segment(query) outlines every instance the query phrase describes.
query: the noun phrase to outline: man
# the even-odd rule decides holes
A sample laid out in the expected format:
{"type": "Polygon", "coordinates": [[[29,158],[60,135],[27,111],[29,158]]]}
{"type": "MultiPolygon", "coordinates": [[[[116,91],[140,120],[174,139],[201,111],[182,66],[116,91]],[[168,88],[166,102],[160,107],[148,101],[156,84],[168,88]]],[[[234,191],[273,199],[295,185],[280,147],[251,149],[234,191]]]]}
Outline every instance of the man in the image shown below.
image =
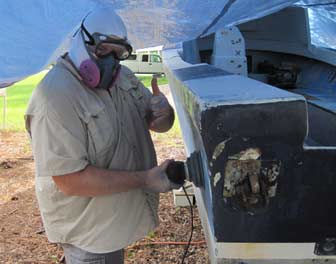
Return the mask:
{"type": "MultiPolygon", "coordinates": [[[[166,98],[162,94],[152,95],[148,89],[144,87],[129,69],[119,65],[120,60],[127,58],[131,54],[132,49],[126,38],[126,30],[122,21],[111,8],[96,9],[86,17],[73,39],[69,54],[62,57],[35,89],[26,112],[26,125],[31,137],[36,167],[36,192],[44,225],[49,241],[62,244],[67,263],[123,263],[123,248],[141,238],[158,225],[157,211],[158,207],[158,193],[181,187],[172,184],[167,177],[165,171],[170,161],[167,160],[157,167],[156,157],[149,130],[164,132],[170,129],[174,120],[174,113],[166,98]]],[[[157,90],[155,80],[152,86],[157,90]]]]}

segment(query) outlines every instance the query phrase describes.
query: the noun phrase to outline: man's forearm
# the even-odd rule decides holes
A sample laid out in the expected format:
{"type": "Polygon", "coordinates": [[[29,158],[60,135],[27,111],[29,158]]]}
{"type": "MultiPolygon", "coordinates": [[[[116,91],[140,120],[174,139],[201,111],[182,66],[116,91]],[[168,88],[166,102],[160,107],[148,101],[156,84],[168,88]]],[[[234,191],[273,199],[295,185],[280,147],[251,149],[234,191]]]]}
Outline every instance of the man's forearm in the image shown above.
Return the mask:
{"type": "Polygon", "coordinates": [[[97,196],[108,195],[122,192],[126,192],[138,188],[144,188],[145,171],[134,171],[136,172],[124,171],[108,170],[99,168],[89,165],[82,171],[60,176],[53,176],[53,180],[61,191],[67,195],[82,196],[92,197],[97,196]]]}

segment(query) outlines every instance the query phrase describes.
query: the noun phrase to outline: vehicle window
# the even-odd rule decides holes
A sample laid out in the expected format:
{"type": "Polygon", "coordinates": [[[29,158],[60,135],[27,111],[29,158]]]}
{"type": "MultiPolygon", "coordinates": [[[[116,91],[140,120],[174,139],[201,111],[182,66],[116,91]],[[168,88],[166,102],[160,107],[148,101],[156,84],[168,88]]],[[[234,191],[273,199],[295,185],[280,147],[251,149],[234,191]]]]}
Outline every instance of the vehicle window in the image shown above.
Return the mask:
{"type": "Polygon", "coordinates": [[[160,63],[162,62],[161,57],[158,55],[151,55],[151,62],[160,63]]]}
{"type": "Polygon", "coordinates": [[[137,56],[136,54],[131,54],[128,58],[127,60],[136,60],[137,56]]]}
{"type": "Polygon", "coordinates": [[[144,62],[148,62],[148,55],[143,55],[142,58],[143,63],[144,62]]]}

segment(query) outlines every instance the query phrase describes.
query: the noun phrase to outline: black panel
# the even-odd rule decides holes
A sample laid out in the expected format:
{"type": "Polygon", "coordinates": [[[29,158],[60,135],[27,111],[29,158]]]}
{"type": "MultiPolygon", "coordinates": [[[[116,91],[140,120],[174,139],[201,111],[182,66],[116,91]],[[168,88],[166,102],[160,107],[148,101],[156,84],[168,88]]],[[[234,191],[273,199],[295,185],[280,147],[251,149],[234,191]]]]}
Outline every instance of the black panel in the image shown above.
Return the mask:
{"type": "Polygon", "coordinates": [[[332,112],[312,104],[308,104],[308,113],[309,133],[309,137],[320,145],[325,146],[336,146],[336,115],[332,112]]]}
{"type": "MultiPolygon", "coordinates": [[[[198,92],[183,85],[179,87],[178,94],[190,118],[190,122],[197,131],[197,143],[203,147],[198,147],[207,157],[208,166],[199,185],[207,202],[207,213],[213,225],[214,233],[217,242],[319,242],[322,246],[316,249],[323,255],[324,241],[336,238],[336,149],[320,147],[327,144],[331,147],[335,140],[336,114],[309,105],[309,129],[307,122],[307,103],[301,99],[266,103],[222,105],[220,100],[216,100],[207,108],[198,92]],[[303,146],[304,142],[320,148],[305,150],[303,146]],[[209,190],[206,183],[211,182],[209,190]],[[310,129],[309,137],[306,136],[310,129]]],[[[175,76],[181,81],[223,74],[221,70],[203,65],[174,71],[175,76]]],[[[224,84],[222,93],[226,92],[224,84]]],[[[248,86],[245,91],[250,93],[248,86]]]]}
{"type": "Polygon", "coordinates": [[[254,105],[220,106],[206,110],[201,114],[201,134],[209,163],[209,170],[211,175],[215,237],[218,242],[313,242],[322,241],[328,237],[336,237],[336,152],[332,150],[303,150],[303,142],[306,136],[307,126],[305,101],[275,103],[254,105]],[[253,175],[254,166],[260,166],[258,180],[262,194],[252,194],[252,190],[247,190],[247,197],[245,188],[250,188],[250,175],[243,177],[234,189],[236,194],[224,194],[224,181],[228,175],[230,162],[235,166],[233,176],[247,169],[253,175]],[[266,170],[265,176],[273,165],[279,165],[279,173],[273,183],[269,183],[261,171],[266,170]],[[239,160],[239,154],[247,150],[257,150],[260,155],[256,160],[239,160]],[[225,147],[215,160],[213,156],[216,146],[226,140],[225,147]],[[214,180],[216,173],[221,173],[222,177],[214,185],[214,180]],[[268,197],[268,190],[276,190],[274,196],[268,197]],[[257,203],[248,199],[257,199],[257,203]]]}

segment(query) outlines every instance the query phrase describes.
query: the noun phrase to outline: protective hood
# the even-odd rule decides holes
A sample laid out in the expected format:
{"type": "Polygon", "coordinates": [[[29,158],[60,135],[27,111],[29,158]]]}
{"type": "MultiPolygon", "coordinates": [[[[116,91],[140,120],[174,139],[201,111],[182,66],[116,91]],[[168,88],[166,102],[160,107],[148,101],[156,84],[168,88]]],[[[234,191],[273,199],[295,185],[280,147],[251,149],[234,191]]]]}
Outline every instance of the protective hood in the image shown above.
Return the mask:
{"type": "MultiPolygon", "coordinates": [[[[83,25],[90,34],[99,33],[110,36],[116,36],[120,38],[127,38],[127,33],[125,25],[121,19],[114,11],[111,7],[107,7],[103,8],[97,8],[88,14],[82,21],[83,25]]],[[[88,37],[84,33],[80,25],[72,39],[70,46],[69,52],[69,56],[77,68],[78,70],[83,61],[90,59],[94,60],[92,55],[88,50],[86,46],[85,41],[89,41],[88,37]]]]}
{"type": "Polygon", "coordinates": [[[96,32],[101,33],[107,35],[112,35],[116,36],[120,38],[127,38],[127,33],[126,28],[120,16],[116,14],[114,10],[110,5],[106,7],[101,7],[97,8],[88,14],[86,18],[84,19],[83,23],[88,32],[92,34],[96,32]]]}

